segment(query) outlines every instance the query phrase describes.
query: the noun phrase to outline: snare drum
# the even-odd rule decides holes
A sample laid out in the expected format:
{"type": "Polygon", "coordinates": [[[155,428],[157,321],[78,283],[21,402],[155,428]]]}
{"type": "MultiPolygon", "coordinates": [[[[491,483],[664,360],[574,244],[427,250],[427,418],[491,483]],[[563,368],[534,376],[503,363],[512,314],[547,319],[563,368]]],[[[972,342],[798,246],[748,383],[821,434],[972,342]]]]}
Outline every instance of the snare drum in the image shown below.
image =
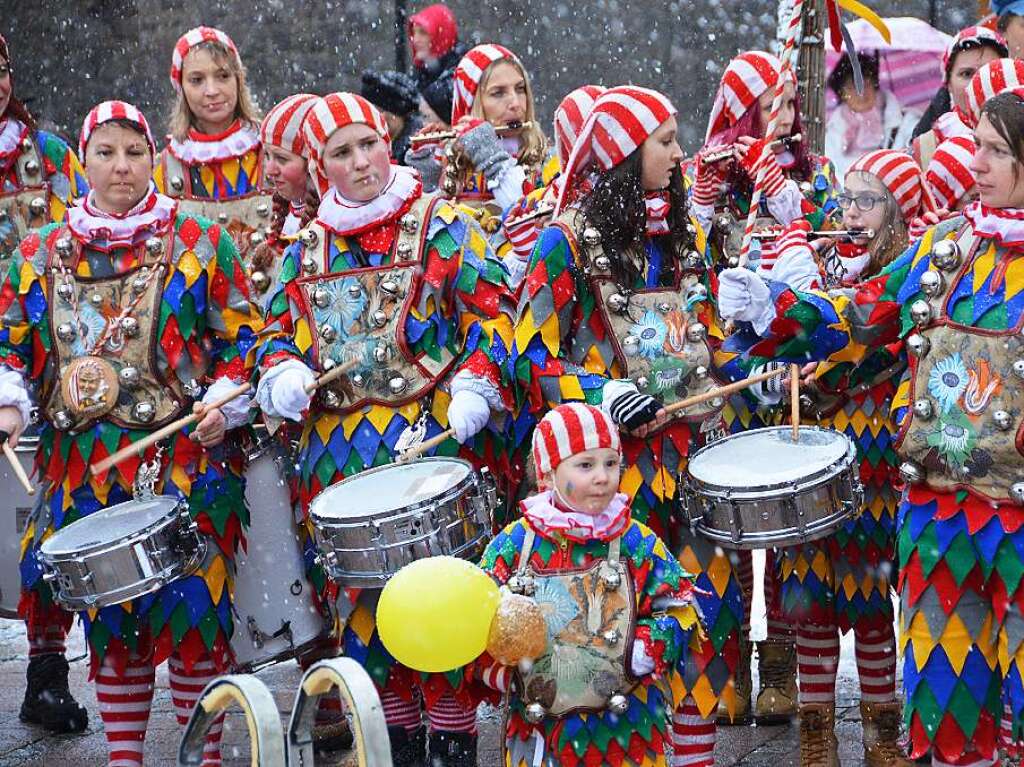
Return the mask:
{"type": "MultiPolygon", "coordinates": [[[[29,496],[7,462],[0,459],[0,485],[5,501],[0,526],[0,617],[18,618],[17,608],[21,592],[20,562],[21,556],[21,543],[31,514],[40,495],[29,496]]],[[[29,437],[22,435],[16,450],[17,456],[27,476],[32,477],[34,460],[38,447],[38,437],[29,437]]]]}
{"type": "Polygon", "coordinates": [[[93,513],[56,532],[40,545],[39,558],[47,570],[43,577],[52,585],[57,601],[69,610],[100,608],[125,602],[153,592],[173,581],[194,572],[204,560],[207,543],[190,517],[186,502],[170,495],[125,502],[93,513]]]}
{"type": "Polygon", "coordinates": [[[323,491],[312,500],[310,513],[321,562],[330,577],[342,586],[363,587],[380,587],[403,566],[421,558],[442,555],[474,559],[480,556],[491,532],[491,520],[496,501],[495,489],[487,472],[477,473],[467,461],[452,458],[432,457],[405,464],[394,464],[377,467],[347,478],[323,491]]]}
{"type": "Polygon", "coordinates": [[[690,458],[681,497],[682,512],[697,531],[728,548],[751,549],[795,545],[827,536],[859,511],[863,498],[854,442],[843,433],[809,426],[800,426],[798,442],[793,440],[790,425],[753,430],[733,435],[702,448],[690,458]]]}
{"type": "Polygon", "coordinates": [[[323,617],[315,607],[310,583],[306,580],[302,540],[297,529],[286,479],[287,456],[278,444],[267,439],[248,454],[245,476],[246,486],[245,495],[250,514],[246,551],[239,551],[236,557],[237,572],[233,600],[235,623],[231,644],[236,663],[235,670],[248,673],[280,661],[298,657],[314,646],[331,629],[332,619],[323,617]]]}

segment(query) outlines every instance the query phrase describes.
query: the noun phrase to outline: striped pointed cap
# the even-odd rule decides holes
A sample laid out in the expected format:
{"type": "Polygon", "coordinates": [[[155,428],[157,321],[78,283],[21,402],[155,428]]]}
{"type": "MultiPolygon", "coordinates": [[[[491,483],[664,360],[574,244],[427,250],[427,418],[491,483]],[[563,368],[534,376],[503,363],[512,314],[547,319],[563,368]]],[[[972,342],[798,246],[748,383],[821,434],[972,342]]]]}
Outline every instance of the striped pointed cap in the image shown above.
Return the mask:
{"type": "Polygon", "coordinates": [[[107,122],[115,120],[126,120],[136,125],[145,136],[150,149],[151,163],[155,163],[156,153],[156,147],[148,124],[144,116],[138,108],[126,102],[113,100],[103,102],[94,107],[88,114],[83,123],[79,140],[79,159],[84,167],[86,160],[86,151],[89,140],[96,128],[107,122]]]}
{"type": "Polygon", "coordinates": [[[602,86],[586,85],[574,90],[566,96],[555,110],[554,119],[554,132],[559,159],[564,165],[568,160],[573,146],[595,102],[606,91],[602,86]]]}
{"type": "Polygon", "coordinates": [[[599,168],[607,171],[621,163],[640,147],[655,130],[678,111],[667,97],[657,91],[635,86],[620,86],[607,90],[598,98],[581,130],[563,170],[564,182],[560,193],[555,215],[561,212],[571,201],[581,179],[592,170],[599,168]]]}
{"type": "Polygon", "coordinates": [[[183,65],[183,61],[192,48],[204,42],[216,42],[225,47],[234,57],[237,64],[241,66],[240,58],[235,44],[227,34],[216,28],[204,26],[200,26],[190,30],[180,37],[176,43],[173,51],[170,72],[170,80],[175,89],[180,91],[183,65]]]}
{"type": "Polygon", "coordinates": [[[933,154],[925,175],[925,181],[938,206],[953,210],[958,202],[974,188],[976,181],[970,167],[977,147],[972,138],[960,136],[951,138],[939,144],[933,154]]]}
{"type": "Polygon", "coordinates": [[[883,149],[869,152],[857,160],[848,170],[848,174],[857,171],[874,175],[893,196],[900,208],[906,222],[919,215],[924,210],[934,209],[930,194],[925,186],[922,172],[909,154],[893,150],[883,149]]]}
{"type": "Polygon", "coordinates": [[[311,94],[295,94],[278,103],[268,112],[261,124],[261,141],[264,146],[275,146],[298,155],[305,155],[305,141],[302,134],[302,126],[306,116],[319,97],[311,94]]]}
{"type": "Polygon", "coordinates": [[[486,69],[495,62],[507,59],[515,63],[525,72],[519,59],[513,52],[503,46],[492,43],[477,45],[467,52],[459,62],[455,70],[451,122],[454,126],[462,117],[469,115],[481,80],[486,69]]]}
{"type": "Polygon", "coordinates": [[[769,53],[760,51],[748,51],[738,55],[727,66],[722,76],[712,107],[705,138],[705,142],[714,135],[736,124],[767,90],[776,86],[781,68],[781,61],[775,56],[769,53]]]}
{"type": "Polygon", "coordinates": [[[977,127],[982,108],[987,100],[1000,93],[1024,86],[1024,61],[1006,58],[1002,58],[986,63],[976,71],[965,91],[966,109],[959,110],[964,123],[972,129],[977,127]]]}
{"type": "Polygon", "coordinates": [[[533,456],[538,477],[554,471],[561,462],[581,452],[599,448],[621,449],[619,431],[609,415],[599,408],[585,403],[565,403],[548,412],[536,427],[532,441],[533,456]]]}
{"type": "Polygon", "coordinates": [[[346,92],[335,92],[316,100],[308,110],[302,126],[302,135],[306,145],[307,155],[311,162],[312,168],[322,194],[329,186],[323,167],[323,151],[330,136],[338,130],[350,124],[364,124],[375,130],[390,147],[390,137],[386,121],[382,113],[370,102],[357,94],[346,92]]]}

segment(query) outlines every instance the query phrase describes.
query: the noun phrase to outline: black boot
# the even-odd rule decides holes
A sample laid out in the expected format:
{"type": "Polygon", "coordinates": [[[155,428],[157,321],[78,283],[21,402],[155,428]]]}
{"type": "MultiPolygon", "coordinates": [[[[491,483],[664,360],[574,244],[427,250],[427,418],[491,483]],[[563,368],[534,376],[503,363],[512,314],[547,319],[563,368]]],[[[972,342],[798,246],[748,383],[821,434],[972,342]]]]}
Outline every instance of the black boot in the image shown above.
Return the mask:
{"type": "Polygon", "coordinates": [[[430,734],[429,747],[429,756],[432,767],[477,767],[477,735],[469,733],[456,733],[440,731],[435,731],[430,734]]]}
{"type": "Polygon", "coordinates": [[[426,730],[421,726],[411,736],[403,726],[388,726],[388,732],[391,746],[392,762],[395,767],[424,767],[426,744],[426,730]]]}
{"type": "Polygon", "coordinates": [[[314,724],[312,732],[314,753],[326,753],[351,749],[354,741],[354,736],[347,718],[341,713],[341,719],[336,722],[314,724]]]}
{"type": "Polygon", "coordinates": [[[88,725],[88,717],[86,709],[78,704],[71,695],[68,682],[69,664],[63,654],[51,653],[30,658],[27,672],[27,687],[20,713],[20,721],[42,726],[51,732],[65,734],[83,732],[88,725]]]}

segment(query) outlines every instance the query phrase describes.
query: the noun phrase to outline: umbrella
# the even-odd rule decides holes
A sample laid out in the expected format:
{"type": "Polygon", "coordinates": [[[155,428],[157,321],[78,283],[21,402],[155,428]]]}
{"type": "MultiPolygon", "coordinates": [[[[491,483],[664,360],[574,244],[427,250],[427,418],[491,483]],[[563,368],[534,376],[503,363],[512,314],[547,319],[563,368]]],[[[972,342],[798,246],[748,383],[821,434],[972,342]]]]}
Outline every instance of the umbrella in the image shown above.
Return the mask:
{"type": "MultiPolygon", "coordinates": [[[[858,53],[879,53],[880,87],[894,95],[903,107],[923,111],[939,88],[943,86],[942,57],[953,40],[950,36],[936,29],[921,19],[910,17],[895,17],[883,19],[891,34],[891,43],[887,43],[873,25],[862,19],[858,19],[846,25],[853,44],[858,53]]],[[[829,49],[826,53],[826,67],[830,73],[842,55],[829,49]]],[[[836,96],[829,92],[827,105],[829,112],[837,106],[836,96]]]]}

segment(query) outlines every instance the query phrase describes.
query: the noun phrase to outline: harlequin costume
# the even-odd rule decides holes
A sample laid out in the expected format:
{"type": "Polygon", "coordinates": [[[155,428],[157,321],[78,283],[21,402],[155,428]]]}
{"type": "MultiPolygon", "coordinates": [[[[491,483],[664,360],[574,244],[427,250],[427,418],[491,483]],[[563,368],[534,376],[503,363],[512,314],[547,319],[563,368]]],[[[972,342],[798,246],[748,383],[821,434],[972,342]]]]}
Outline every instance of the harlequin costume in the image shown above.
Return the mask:
{"type": "MultiPolygon", "coordinates": [[[[540,236],[528,269],[520,302],[512,364],[521,403],[515,434],[526,434],[544,412],[564,402],[581,401],[614,407],[618,398],[653,393],[668,403],[715,386],[709,371],[717,328],[708,251],[702,229],[691,219],[693,233],[685,251],[669,252],[664,234],[668,205],[648,206],[648,233],[642,250],[629,255],[640,267],[635,283],[621,286],[611,274],[612,264],[602,245],[603,235],[579,214],[581,181],[593,170],[608,170],[628,158],[676,110],[663,95],[642,88],[620,87],[609,90],[598,99],[572,151],[554,221],[540,236]],[[641,115],[644,123],[619,116],[623,113],[641,115]]],[[[644,439],[623,435],[623,476],[619,487],[630,499],[633,517],[648,525],[674,549],[684,569],[697,574],[698,603],[707,620],[708,641],[687,657],[682,694],[686,700],[676,699],[675,742],[681,746],[701,743],[694,764],[713,760],[714,714],[721,696],[731,710],[735,701],[731,681],[735,668],[743,609],[740,585],[729,560],[710,541],[681,528],[675,515],[676,479],[685,468],[687,457],[721,426],[721,402],[712,402],[673,420],[644,439]]],[[[652,192],[651,198],[664,203],[664,196],[652,192]]]]}
{"type": "MultiPolygon", "coordinates": [[[[263,188],[260,126],[237,119],[225,130],[217,135],[203,133],[193,124],[184,138],[168,136],[153,176],[159,191],[177,200],[181,210],[208,218],[225,227],[236,243],[248,267],[251,249],[267,236],[272,208],[272,196],[263,188]]],[[[170,72],[171,83],[180,98],[184,98],[182,87],[183,62],[190,51],[198,45],[214,43],[222,47],[241,66],[238,50],[229,36],[222,31],[211,27],[197,27],[182,35],[175,45],[170,72]]]]}
{"type": "MultiPolygon", "coordinates": [[[[18,374],[40,384],[43,419],[37,468],[42,478],[43,502],[30,521],[23,543],[21,612],[30,621],[54,602],[37,557],[38,546],[56,531],[103,508],[132,499],[133,481],[143,458],[132,458],[95,477],[88,466],[148,434],[158,427],[191,410],[199,382],[209,382],[204,399],[211,402],[248,375],[247,353],[263,325],[232,241],[217,224],[178,213],[174,202],[151,187],[133,209],[119,218],[101,212],[90,197],[70,210],[66,224],[50,224],[28,235],[15,252],[0,291],[0,348],[6,371],[2,400],[27,414],[28,399],[18,374]],[[120,397],[93,414],[76,408],[76,391],[61,384],[87,367],[133,384],[122,387],[120,397]],[[118,299],[124,294],[140,297],[125,308],[118,299]]],[[[207,543],[207,553],[197,572],[130,602],[81,613],[113,762],[140,764],[154,667],[170,657],[172,685],[179,722],[187,720],[193,695],[187,692],[230,666],[232,561],[247,522],[238,468],[224,461],[218,451],[206,451],[189,438],[190,427],[165,442],[155,492],[183,496],[207,543]],[[118,690],[137,681],[141,687],[119,699],[118,690]]],[[[83,125],[80,153],[82,160],[92,130],[110,120],[128,120],[153,144],[143,116],[124,102],[104,102],[91,112],[83,125]]],[[[222,408],[230,428],[245,420],[245,402],[222,408]]],[[[215,727],[207,747],[211,759],[217,757],[219,729],[215,727]]]]}
{"type": "MultiPolygon", "coordinates": [[[[522,517],[501,531],[484,552],[482,567],[507,589],[534,597],[544,611],[548,636],[546,653],[534,660],[529,673],[502,667],[490,669],[484,678],[505,691],[514,675],[505,728],[505,764],[520,767],[570,765],[665,765],[671,729],[666,710],[672,699],[672,683],[692,641],[700,645],[690,579],[658,536],[648,527],[630,518],[628,497],[618,492],[608,507],[593,516],[574,510],[550,489],[522,501],[522,517]],[[559,663],[557,659],[576,659],[576,663],[559,663]]],[[[618,427],[603,410],[579,402],[557,406],[544,417],[533,434],[534,456],[539,476],[554,471],[560,462],[578,453],[597,448],[619,449],[618,427]]]]}
{"type": "MultiPolygon", "coordinates": [[[[326,192],[317,217],[286,252],[279,290],[268,303],[268,318],[293,338],[291,344],[271,343],[261,351],[262,377],[257,397],[265,412],[275,416],[280,375],[297,366],[322,370],[350,358],[361,360],[344,385],[324,387],[311,404],[300,442],[299,496],[305,510],[320,491],[345,477],[393,461],[399,436],[411,427],[428,439],[449,427],[450,403],[468,389],[485,399],[494,415],[489,425],[462,445],[449,438],[434,451],[435,455],[458,456],[491,468],[499,481],[509,477],[504,415],[512,403],[502,372],[511,344],[511,300],[501,265],[494,258],[485,235],[473,220],[436,195],[423,195],[417,175],[407,168],[391,165],[391,175],[378,197],[364,204],[344,200],[333,186],[326,192]],[[384,352],[371,360],[366,356],[370,345],[384,352]]],[[[457,759],[475,759],[475,710],[478,699],[463,671],[422,677],[397,663],[383,646],[374,627],[375,591],[362,592],[343,630],[343,652],[363,664],[381,691],[397,764],[423,758],[423,735],[420,725],[420,694],[432,719],[431,753],[442,759],[454,743],[457,759]]],[[[338,92],[318,101],[307,116],[303,132],[314,169],[323,176],[322,151],[328,139],[337,129],[356,122],[370,126],[387,142],[387,129],[381,113],[358,95],[338,92]]],[[[313,579],[325,579],[309,553],[313,579]]]]}

